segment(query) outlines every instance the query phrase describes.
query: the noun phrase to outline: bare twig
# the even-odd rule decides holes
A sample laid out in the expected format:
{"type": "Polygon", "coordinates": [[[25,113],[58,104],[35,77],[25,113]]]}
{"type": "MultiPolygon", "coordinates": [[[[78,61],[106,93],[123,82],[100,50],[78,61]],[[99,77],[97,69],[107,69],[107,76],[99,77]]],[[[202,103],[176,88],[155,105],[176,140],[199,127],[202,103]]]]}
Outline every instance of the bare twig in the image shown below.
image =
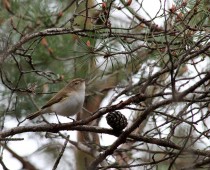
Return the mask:
{"type": "Polygon", "coordinates": [[[68,142],[69,137],[68,135],[63,146],[54,164],[52,170],[56,170],[61,158],[62,157],[68,142]]]}

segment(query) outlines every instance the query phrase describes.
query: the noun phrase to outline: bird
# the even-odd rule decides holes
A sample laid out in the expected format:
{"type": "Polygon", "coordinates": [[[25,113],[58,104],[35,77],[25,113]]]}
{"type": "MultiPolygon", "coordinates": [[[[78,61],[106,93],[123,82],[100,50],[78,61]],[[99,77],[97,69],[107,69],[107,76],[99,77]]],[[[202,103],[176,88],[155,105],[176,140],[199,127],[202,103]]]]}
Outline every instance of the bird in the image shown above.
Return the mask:
{"type": "Polygon", "coordinates": [[[48,113],[55,113],[56,115],[67,116],[72,116],[80,112],[82,109],[84,103],[85,97],[85,90],[86,86],[85,84],[85,80],[81,78],[76,78],[71,81],[63,88],[52,97],[40,110],[29,115],[25,118],[31,120],[43,114],[48,113]]]}

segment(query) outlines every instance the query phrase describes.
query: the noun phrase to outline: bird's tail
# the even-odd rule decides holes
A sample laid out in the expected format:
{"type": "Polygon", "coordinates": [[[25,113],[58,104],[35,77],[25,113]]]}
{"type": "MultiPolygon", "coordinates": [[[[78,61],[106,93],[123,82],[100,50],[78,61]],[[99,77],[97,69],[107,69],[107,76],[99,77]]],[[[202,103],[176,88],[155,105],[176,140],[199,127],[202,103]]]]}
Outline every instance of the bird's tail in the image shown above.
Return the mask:
{"type": "Polygon", "coordinates": [[[26,119],[30,119],[31,120],[41,115],[42,114],[41,110],[38,111],[33,113],[27,116],[26,119]]]}

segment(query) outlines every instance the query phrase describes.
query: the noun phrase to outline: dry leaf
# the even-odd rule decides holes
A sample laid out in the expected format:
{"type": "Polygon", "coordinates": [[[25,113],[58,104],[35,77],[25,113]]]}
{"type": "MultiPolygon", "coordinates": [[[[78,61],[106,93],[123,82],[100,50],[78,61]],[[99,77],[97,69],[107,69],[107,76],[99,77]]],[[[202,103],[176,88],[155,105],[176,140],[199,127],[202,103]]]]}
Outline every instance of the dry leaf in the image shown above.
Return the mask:
{"type": "Polygon", "coordinates": [[[91,45],[90,41],[88,40],[86,43],[86,44],[89,48],[91,45]]]}
{"type": "Polygon", "coordinates": [[[45,37],[43,39],[42,37],[41,44],[46,47],[48,46],[48,43],[45,37]]]}

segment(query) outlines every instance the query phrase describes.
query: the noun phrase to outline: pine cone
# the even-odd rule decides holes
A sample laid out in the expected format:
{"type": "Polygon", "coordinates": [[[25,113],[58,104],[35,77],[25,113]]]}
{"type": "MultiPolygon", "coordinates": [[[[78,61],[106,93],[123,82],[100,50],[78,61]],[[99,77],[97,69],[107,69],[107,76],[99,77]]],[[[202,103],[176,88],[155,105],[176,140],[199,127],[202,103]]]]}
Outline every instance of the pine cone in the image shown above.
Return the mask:
{"type": "Polygon", "coordinates": [[[126,117],[118,111],[116,111],[108,113],[106,117],[107,123],[109,126],[113,128],[113,130],[118,131],[122,131],[127,125],[128,124],[127,121],[126,117]]]}

